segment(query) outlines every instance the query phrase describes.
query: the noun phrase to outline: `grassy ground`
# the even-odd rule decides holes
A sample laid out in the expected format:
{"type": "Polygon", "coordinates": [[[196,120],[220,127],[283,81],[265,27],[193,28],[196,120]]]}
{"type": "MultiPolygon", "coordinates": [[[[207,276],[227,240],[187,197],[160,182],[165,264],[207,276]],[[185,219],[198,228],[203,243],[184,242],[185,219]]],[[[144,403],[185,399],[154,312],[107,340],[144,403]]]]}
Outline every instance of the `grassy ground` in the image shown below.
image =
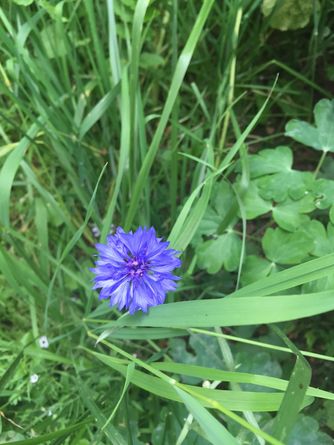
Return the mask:
{"type": "MultiPolygon", "coordinates": [[[[308,24],[296,30],[283,31],[271,28],[273,14],[265,19],[261,11],[261,1],[154,1],[6,1],[0,5],[0,139],[0,221],[1,227],[0,266],[0,444],[13,439],[19,443],[118,444],[140,444],[285,443],[333,443],[318,427],[330,435],[334,430],[329,392],[306,409],[307,416],[296,417],[300,408],[312,402],[302,394],[294,407],[293,386],[280,409],[280,419],[271,427],[280,402],[274,380],[268,383],[271,392],[253,392],[254,383],[266,385],[264,380],[252,381],[251,374],[264,374],[289,380],[294,363],[292,354],[226,341],[225,335],[292,348],[299,365],[295,368],[300,384],[308,386],[308,366],[281,331],[270,331],[265,321],[240,323],[227,321],[204,335],[188,329],[198,324],[174,325],[172,315],[161,314],[163,320],[150,330],[136,326],[119,330],[109,323],[121,314],[100,303],[91,287],[94,244],[119,225],[128,230],[141,225],[152,226],[183,253],[182,279],[178,291],[168,297],[168,302],[217,298],[234,291],[240,280],[243,255],[236,268],[224,267],[212,275],[197,263],[198,226],[218,192],[215,187],[223,177],[233,185],[238,181],[235,162],[263,149],[288,143],[283,131],[288,120],[296,118],[312,122],[313,107],[320,98],[332,99],[333,1],[322,1],[311,10],[308,24]],[[240,380],[210,372],[211,366],[234,373],[235,367],[248,374],[240,380]],[[176,362],[202,366],[202,374],[188,368],[188,375],[178,379],[176,362]],[[37,338],[48,337],[49,348],[41,348],[37,338]],[[167,374],[182,382],[175,391],[167,374]],[[96,338],[107,329],[102,342],[95,346],[96,338]],[[288,438],[283,434],[284,427],[293,431],[288,438]],[[203,381],[211,387],[199,393],[203,381]],[[221,399],[219,388],[230,391],[221,399]],[[35,384],[30,380],[35,373],[39,378],[35,384]]],[[[322,361],[311,357],[316,385],[331,392],[333,342],[328,334],[330,323],[327,315],[279,325],[301,349],[316,350],[325,356],[322,361]]],[[[315,172],[320,154],[290,141],[298,170],[315,172]]],[[[250,221],[246,230],[242,214],[234,228],[261,243],[265,227],[276,224],[263,218],[250,221]]],[[[271,294],[303,284],[297,268],[286,287],[279,288],[284,276],[272,285],[271,294]]],[[[321,169],[329,178],[332,166],[330,154],[321,169]]],[[[325,275],[316,272],[312,262],[308,281],[325,275]]],[[[267,295],[261,286],[245,297],[267,295]]],[[[309,316],[331,309],[329,302],[325,309],[310,311],[309,316]]],[[[321,258],[321,270],[332,267],[321,258]]]]}

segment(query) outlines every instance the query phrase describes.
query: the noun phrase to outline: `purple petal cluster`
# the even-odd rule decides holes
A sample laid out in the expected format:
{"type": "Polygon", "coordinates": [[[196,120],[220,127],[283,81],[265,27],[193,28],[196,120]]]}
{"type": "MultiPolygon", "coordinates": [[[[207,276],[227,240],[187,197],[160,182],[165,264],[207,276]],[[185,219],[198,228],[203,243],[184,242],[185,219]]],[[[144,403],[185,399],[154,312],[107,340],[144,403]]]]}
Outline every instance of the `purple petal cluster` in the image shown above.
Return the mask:
{"type": "Polygon", "coordinates": [[[134,232],[125,233],[123,229],[119,227],[114,235],[109,235],[106,244],[96,244],[99,255],[95,268],[91,269],[95,274],[94,281],[94,289],[101,289],[99,299],[110,299],[110,306],[117,305],[119,310],[128,309],[131,314],[139,310],[146,312],[149,307],[158,305],[163,303],[167,292],[175,289],[178,277],[172,274],[173,270],[181,266],[181,260],[175,256],[180,252],[169,248],[169,242],[163,242],[161,238],[157,238],[156,233],[153,227],[148,229],[140,227],[134,232]]]}

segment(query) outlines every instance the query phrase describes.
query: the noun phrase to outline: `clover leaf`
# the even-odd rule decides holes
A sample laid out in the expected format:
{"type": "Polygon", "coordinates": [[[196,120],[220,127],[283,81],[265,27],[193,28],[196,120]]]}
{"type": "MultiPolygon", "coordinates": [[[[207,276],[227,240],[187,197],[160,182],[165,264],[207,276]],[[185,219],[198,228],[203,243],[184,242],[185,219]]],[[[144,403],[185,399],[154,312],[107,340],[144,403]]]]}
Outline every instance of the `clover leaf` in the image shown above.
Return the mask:
{"type": "Polygon", "coordinates": [[[330,223],[327,226],[327,230],[321,222],[316,220],[312,220],[305,224],[302,229],[309,237],[313,239],[313,246],[310,252],[313,255],[319,257],[332,253],[334,253],[334,225],[330,223]]]}
{"type": "Polygon", "coordinates": [[[313,240],[309,234],[302,230],[298,230],[292,233],[284,231],[280,228],[273,229],[269,227],[266,231],[262,241],[262,246],[266,256],[270,260],[274,263],[285,265],[291,265],[300,263],[307,258],[309,253],[313,248],[313,240]]]}
{"type": "Polygon", "coordinates": [[[314,109],[315,126],[312,125],[304,121],[294,119],[288,122],[286,126],[286,135],[303,144],[312,147],[312,148],[326,152],[330,151],[334,152],[334,100],[322,99],[316,105],[314,109]]]}
{"type": "Polygon", "coordinates": [[[226,233],[217,237],[217,238],[208,240],[198,245],[196,252],[198,256],[198,266],[201,268],[206,269],[208,273],[213,274],[217,273],[223,266],[228,271],[235,271],[239,265],[242,243],[240,237],[230,230],[226,233]]]}
{"type": "Polygon", "coordinates": [[[313,196],[309,195],[305,195],[302,199],[294,201],[288,198],[283,203],[279,203],[277,206],[273,207],[272,211],[273,217],[276,223],[282,228],[288,231],[293,231],[297,229],[307,222],[309,218],[304,214],[310,212],[314,210],[315,206],[313,196]]]}

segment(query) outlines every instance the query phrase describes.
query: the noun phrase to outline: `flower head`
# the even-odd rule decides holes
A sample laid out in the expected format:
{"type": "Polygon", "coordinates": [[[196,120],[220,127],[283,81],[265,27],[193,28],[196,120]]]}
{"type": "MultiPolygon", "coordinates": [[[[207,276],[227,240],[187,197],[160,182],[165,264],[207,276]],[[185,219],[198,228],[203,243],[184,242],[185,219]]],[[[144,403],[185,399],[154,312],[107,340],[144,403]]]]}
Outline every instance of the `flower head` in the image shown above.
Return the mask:
{"type": "Polygon", "coordinates": [[[110,305],[117,305],[119,310],[126,308],[132,314],[138,310],[147,311],[149,307],[163,303],[167,292],[175,289],[178,277],[172,274],[174,269],[180,267],[181,262],[176,256],[179,252],[168,248],[169,243],[157,237],[153,226],[149,229],[140,227],[134,232],[125,233],[123,229],[119,227],[114,235],[108,235],[106,244],[96,244],[99,255],[95,268],[91,270],[95,273],[94,282],[94,289],[100,288],[100,299],[110,299],[110,305]]]}
{"type": "Polygon", "coordinates": [[[36,374],[32,374],[30,377],[30,383],[34,384],[38,382],[39,378],[40,377],[36,374]]]}
{"type": "Polygon", "coordinates": [[[43,348],[47,349],[49,346],[48,338],[45,336],[41,336],[39,339],[39,344],[41,348],[43,348]]]}

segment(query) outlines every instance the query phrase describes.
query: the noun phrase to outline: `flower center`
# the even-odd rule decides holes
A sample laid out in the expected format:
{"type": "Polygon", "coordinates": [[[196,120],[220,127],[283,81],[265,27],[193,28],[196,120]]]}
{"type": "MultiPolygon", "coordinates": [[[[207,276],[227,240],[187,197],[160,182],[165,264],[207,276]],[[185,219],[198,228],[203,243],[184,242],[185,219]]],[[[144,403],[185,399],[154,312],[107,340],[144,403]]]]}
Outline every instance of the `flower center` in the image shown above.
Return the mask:
{"type": "Polygon", "coordinates": [[[134,257],[126,261],[127,262],[128,274],[131,278],[138,278],[143,276],[143,275],[146,271],[148,267],[147,263],[142,259],[134,257]]]}

